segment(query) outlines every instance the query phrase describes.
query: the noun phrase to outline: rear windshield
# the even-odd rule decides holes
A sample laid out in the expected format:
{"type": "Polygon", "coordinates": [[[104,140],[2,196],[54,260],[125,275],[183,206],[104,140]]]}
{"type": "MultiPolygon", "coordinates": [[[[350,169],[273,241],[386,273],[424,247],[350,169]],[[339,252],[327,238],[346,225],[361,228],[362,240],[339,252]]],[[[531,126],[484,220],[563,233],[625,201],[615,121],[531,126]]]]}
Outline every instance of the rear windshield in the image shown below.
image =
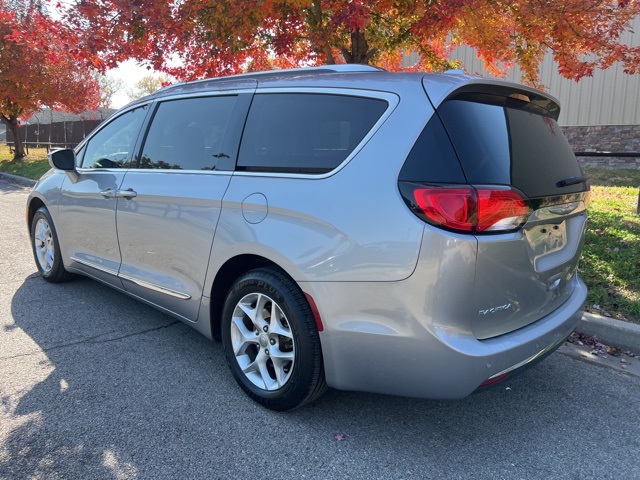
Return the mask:
{"type": "Polygon", "coordinates": [[[563,134],[560,127],[553,118],[517,108],[471,101],[454,99],[443,102],[438,111],[460,160],[468,182],[472,184],[512,185],[531,198],[579,192],[586,190],[586,184],[580,183],[563,187],[556,186],[560,181],[582,176],[581,169],[569,144],[563,134]]]}

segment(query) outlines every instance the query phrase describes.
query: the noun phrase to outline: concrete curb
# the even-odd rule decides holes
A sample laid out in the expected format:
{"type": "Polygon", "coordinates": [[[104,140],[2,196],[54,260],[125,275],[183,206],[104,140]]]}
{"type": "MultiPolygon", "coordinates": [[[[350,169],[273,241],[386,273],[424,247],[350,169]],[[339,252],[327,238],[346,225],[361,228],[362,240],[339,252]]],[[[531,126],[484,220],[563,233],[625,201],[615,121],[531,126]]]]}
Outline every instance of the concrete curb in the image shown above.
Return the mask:
{"type": "Polygon", "coordinates": [[[3,172],[0,172],[0,178],[8,180],[12,182],[20,184],[25,186],[32,187],[37,183],[36,181],[23,177],[3,172]]]}
{"type": "Polygon", "coordinates": [[[612,345],[624,350],[628,350],[639,355],[640,351],[640,325],[592,314],[585,312],[576,329],[578,332],[597,337],[602,343],[612,345]]]}

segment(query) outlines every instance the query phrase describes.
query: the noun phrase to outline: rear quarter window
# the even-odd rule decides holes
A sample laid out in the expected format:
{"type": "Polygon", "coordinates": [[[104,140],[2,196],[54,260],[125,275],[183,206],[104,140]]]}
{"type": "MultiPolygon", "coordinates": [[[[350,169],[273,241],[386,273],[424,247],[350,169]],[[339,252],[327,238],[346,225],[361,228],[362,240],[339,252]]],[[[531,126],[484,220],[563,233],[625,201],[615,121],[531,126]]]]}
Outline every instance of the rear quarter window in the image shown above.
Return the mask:
{"type": "Polygon", "coordinates": [[[331,171],[343,162],[363,139],[384,113],[388,105],[386,101],[378,99],[341,95],[301,93],[267,93],[255,95],[250,109],[241,144],[237,169],[243,171],[253,171],[320,174],[331,171]]]}
{"type": "Polygon", "coordinates": [[[459,162],[450,140],[438,116],[434,114],[421,133],[406,160],[399,175],[399,180],[403,181],[423,183],[464,184],[466,181],[459,162]]]}

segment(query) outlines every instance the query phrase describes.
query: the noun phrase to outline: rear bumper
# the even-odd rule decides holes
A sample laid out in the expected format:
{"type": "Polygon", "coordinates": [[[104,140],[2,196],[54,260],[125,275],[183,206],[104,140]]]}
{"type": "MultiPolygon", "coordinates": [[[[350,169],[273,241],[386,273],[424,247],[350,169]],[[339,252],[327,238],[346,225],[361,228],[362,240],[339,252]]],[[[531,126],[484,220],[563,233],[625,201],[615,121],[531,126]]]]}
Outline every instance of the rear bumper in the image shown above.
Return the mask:
{"type": "Polygon", "coordinates": [[[430,304],[430,297],[425,300],[424,285],[415,276],[401,282],[385,283],[301,283],[301,288],[315,298],[325,329],[320,335],[322,344],[327,384],[334,388],[423,398],[446,399],[462,398],[472,393],[486,380],[514,367],[523,368],[550,353],[573,331],[582,315],[581,308],[586,298],[587,289],[577,275],[572,278],[573,293],[560,307],[534,323],[504,335],[485,340],[478,340],[465,325],[464,319],[444,319],[435,315],[439,310],[430,304]]]}

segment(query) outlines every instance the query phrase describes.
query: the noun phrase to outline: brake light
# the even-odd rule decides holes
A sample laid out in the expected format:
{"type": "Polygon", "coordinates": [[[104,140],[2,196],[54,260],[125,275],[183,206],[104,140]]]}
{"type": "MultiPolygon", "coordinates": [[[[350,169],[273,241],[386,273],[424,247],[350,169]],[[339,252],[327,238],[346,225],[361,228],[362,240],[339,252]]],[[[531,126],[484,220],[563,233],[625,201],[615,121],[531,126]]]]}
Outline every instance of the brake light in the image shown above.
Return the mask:
{"type": "Polygon", "coordinates": [[[437,188],[425,187],[414,189],[414,195],[415,201],[420,210],[432,223],[456,230],[472,232],[474,227],[474,219],[477,207],[473,188],[437,188]]]}
{"type": "Polygon", "coordinates": [[[455,231],[467,233],[486,233],[514,231],[524,225],[531,214],[532,210],[528,203],[519,193],[512,189],[497,187],[447,186],[430,186],[411,184],[408,190],[406,184],[401,186],[401,190],[406,201],[415,213],[424,220],[433,225],[455,231]]]}
{"type": "Polygon", "coordinates": [[[517,229],[523,225],[527,220],[532,212],[526,201],[516,192],[512,190],[499,190],[477,189],[478,203],[478,218],[476,232],[491,231],[505,231],[517,229]]]}

